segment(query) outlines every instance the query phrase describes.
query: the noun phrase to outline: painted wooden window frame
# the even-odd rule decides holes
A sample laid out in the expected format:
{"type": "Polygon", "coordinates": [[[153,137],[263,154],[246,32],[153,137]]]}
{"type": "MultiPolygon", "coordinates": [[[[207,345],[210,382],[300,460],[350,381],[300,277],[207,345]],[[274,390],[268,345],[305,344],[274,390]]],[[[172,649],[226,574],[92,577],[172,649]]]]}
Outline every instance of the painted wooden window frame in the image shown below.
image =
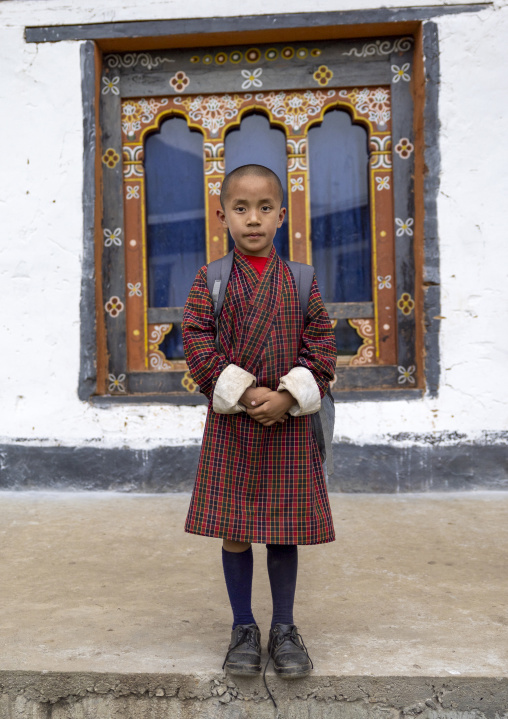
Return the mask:
{"type": "MultiPolygon", "coordinates": [[[[411,84],[413,37],[391,37],[375,40],[334,40],[333,45],[348,62],[326,65],[326,54],[309,64],[313,97],[330,95],[320,115],[306,124],[315,124],[330,106],[348,110],[354,121],[362,124],[369,130],[373,253],[374,323],[359,310],[354,317],[343,308],[329,306],[331,316],[350,318],[364,342],[353,366],[339,366],[333,388],[336,398],[349,391],[402,390],[418,387],[421,374],[415,338],[415,320],[419,312],[415,290],[415,266],[413,241],[414,211],[414,129],[411,84]],[[373,120],[376,110],[374,93],[384,88],[390,96],[392,116],[381,132],[373,120]],[[395,246],[395,267],[383,264],[384,253],[377,251],[383,246],[395,246]],[[397,343],[388,340],[396,322],[397,343]]],[[[161,66],[170,65],[171,51],[105,55],[101,80],[100,109],[102,133],[103,211],[101,259],[103,306],[107,345],[106,392],[119,397],[161,395],[176,403],[199,403],[203,400],[187,373],[150,371],[149,352],[157,362],[157,343],[163,338],[164,326],[178,319],[180,310],[149,309],[146,305],[146,265],[143,188],[143,138],[171,114],[184,114],[182,91],[188,86],[188,75],[179,68],[156,72],[161,66]],[[135,105],[134,120],[125,109],[135,105]]],[[[308,224],[293,210],[289,191],[290,246],[293,259],[308,261],[308,224]],[[293,230],[296,222],[301,226],[300,238],[296,239],[293,230]]],[[[297,132],[287,138],[293,157],[289,157],[288,184],[302,175],[305,195],[307,191],[305,156],[305,136],[297,132]]],[[[222,158],[224,131],[204,138],[209,181],[220,182],[224,170],[222,158]]],[[[255,109],[265,112],[273,124],[280,122],[269,106],[270,88],[250,94],[255,100],[239,104],[232,124],[238,124],[244,112],[255,109]]],[[[223,232],[208,226],[207,262],[226,251],[223,232]]],[[[229,47],[226,51],[202,49],[199,54],[209,64],[227,62],[240,48],[229,47]]],[[[293,43],[293,56],[302,46],[321,47],[321,43],[293,43]]],[[[207,195],[208,201],[218,203],[218,197],[207,195]]],[[[266,52],[264,46],[251,51],[266,52]]],[[[246,92],[235,93],[241,99],[246,92]]]]}

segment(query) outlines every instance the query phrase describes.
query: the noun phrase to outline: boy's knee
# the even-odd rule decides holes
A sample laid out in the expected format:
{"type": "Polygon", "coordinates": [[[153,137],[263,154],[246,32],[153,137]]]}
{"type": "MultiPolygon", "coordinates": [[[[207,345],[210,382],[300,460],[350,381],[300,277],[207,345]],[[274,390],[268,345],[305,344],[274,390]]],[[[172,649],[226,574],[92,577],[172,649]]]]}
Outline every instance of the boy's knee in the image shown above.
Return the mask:
{"type": "Polygon", "coordinates": [[[223,539],[223,546],[224,550],[229,552],[240,553],[246,551],[251,547],[251,543],[247,542],[238,542],[230,540],[223,539]]]}

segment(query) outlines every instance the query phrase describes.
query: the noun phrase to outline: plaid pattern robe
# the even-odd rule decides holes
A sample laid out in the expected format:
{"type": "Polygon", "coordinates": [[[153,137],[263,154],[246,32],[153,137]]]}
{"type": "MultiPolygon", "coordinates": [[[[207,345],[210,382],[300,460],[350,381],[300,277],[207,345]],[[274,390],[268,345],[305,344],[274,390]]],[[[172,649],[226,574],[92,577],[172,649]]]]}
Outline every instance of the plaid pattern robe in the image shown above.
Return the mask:
{"type": "MultiPolygon", "coordinates": [[[[243,412],[235,414],[219,414],[214,411],[210,400],[195,485],[185,526],[187,532],[236,541],[287,544],[313,544],[333,541],[335,537],[321,459],[311,427],[311,415],[289,416],[285,422],[265,427],[243,412]]],[[[183,326],[184,348],[191,375],[204,394],[211,400],[216,382],[224,368],[232,363],[254,374],[258,385],[277,390],[280,378],[294,367],[304,367],[311,371],[322,397],[334,375],[336,352],[333,331],[314,278],[309,300],[307,323],[305,327],[295,282],[291,272],[272,249],[261,278],[246,258],[237,250],[219,321],[220,352],[216,350],[213,304],[206,282],[206,266],[199,270],[184,309],[183,326]]]]}

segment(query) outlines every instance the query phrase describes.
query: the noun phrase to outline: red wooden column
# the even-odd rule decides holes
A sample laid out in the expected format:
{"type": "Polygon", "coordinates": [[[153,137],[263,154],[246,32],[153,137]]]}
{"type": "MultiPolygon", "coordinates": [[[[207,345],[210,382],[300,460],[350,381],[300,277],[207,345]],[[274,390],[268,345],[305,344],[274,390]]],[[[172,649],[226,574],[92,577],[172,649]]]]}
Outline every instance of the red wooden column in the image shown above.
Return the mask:
{"type": "Polygon", "coordinates": [[[225,174],[224,151],[224,139],[206,138],[204,143],[205,189],[206,245],[206,259],[207,263],[222,257],[228,252],[228,235],[217,217],[217,210],[221,210],[220,199],[220,190],[225,174]]]}
{"type": "Polygon", "coordinates": [[[307,137],[300,135],[289,135],[287,139],[287,151],[288,173],[287,178],[289,249],[290,259],[296,261],[312,265],[311,239],[310,234],[310,193],[308,174],[307,143],[307,137]]]}
{"type": "Polygon", "coordinates": [[[147,359],[147,286],[146,259],[145,176],[143,162],[143,142],[125,142],[123,146],[124,188],[125,266],[125,294],[127,307],[126,318],[127,351],[129,371],[142,371],[148,368],[147,359]]]}
{"type": "Polygon", "coordinates": [[[371,225],[373,249],[372,256],[373,293],[375,313],[375,335],[376,363],[392,365],[397,363],[396,290],[394,254],[393,184],[390,129],[384,132],[377,132],[370,136],[370,169],[371,225]]]}

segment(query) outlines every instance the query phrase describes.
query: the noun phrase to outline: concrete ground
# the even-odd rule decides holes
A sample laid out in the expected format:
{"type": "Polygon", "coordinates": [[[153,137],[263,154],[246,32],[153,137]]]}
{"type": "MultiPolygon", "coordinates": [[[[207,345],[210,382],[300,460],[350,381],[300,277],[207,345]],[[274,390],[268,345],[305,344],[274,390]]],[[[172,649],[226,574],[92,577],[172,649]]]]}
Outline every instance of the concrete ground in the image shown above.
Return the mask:
{"type": "MultiPolygon", "coordinates": [[[[221,566],[221,541],[185,534],[182,529],[190,495],[131,495],[107,493],[6,493],[0,493],[0,688],[14,700],[16,693],[40,701],[58,702],[67,695],[82,696],[94,691],[95,673],[107,677],[103,693],[114,691],[122,677],[156,676],[161,687],[171,676],[211,682],[210,695],[237,705],[240,690],[225,680],[220,670],[229,639],[231,616],[221,566]],[[62,678],[63,684],[48,686],[49,678],[62,678]]],[[[384,682],[382,692],[359,699],[399,712],[419,703],[429,717],[440,707],[447,690],[461,694],[454,706],[484,712],[470,717],[490,716],[508,709],[508,492],[406,495],[331,495],[337,539],[333,544],[300,548],[295,618],[316,666],[307,690],[315,697],[318,688],[335,686],[333,682],[384,682]],[[387,700],[393,682],[420,689],[400,702],[387,700]],[[491,696],[473,699],[473,680],[491,696]],[[470,706],[463,705],[470,693],[470,706]]],[[[254,611],[265,644],[272,610],[263,544],[254,546],[254,611]]],[[[267,699],[261,684],[256,678],[243,693],[267,699]]],[[[162,697],[170,691],[147,686],[139,692],[162,697]]],[[[173,711],[166,716],[206,716],[195,709],[188,714],[173,711]]],[[[14,716],[11,710],[0,705],[0,717],[14,716]]],[[[346,714],[310,713],[304,716],[350,716],[346,714]]],[[[246,712],[221,716],[270,716],[246,712]]],[[[277,689],[282,683],[268,672],[277,689]]]]}

